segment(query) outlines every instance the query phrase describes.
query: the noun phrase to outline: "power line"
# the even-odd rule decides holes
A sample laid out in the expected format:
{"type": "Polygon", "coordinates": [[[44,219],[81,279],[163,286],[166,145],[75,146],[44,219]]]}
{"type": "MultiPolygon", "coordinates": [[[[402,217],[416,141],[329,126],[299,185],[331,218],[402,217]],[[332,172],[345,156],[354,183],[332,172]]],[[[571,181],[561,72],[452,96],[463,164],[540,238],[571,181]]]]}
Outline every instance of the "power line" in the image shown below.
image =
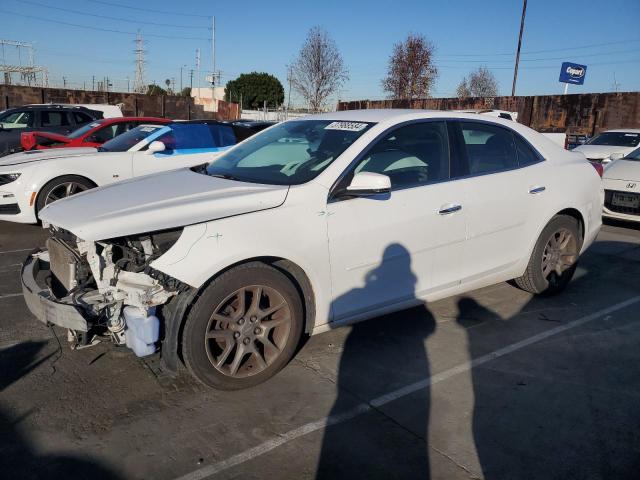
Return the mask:
{"type": "Polygon", "coordinates": [[[151,25],[155,26],[172,27],[178,28],[203,29],[207,30],[209,28],[202,26],[180,25],[165,23],[152,22],[140,20],[133,20],[120,17],[114,17],[98,14],[94,14],[66,8],[49,5],[30,0],[18,0],[24,3],[42,7],[79,15],[126,22],[130,23],[151,25]]]}
{"type": "MultiPolygon", "coordinates": [[[[61,21],[30,15],[0,9],[0,13],[3,13],[31,19],[80,28],[96,31],[102,31],[111,33],[115,33],[131,35],[136,35],[136,32],[125,31],[119,30],[102,28],[93,26],[83,25],[61,21]]],[[[185,37],[154,34],[146,34],[146,36],[150,37],[171,39],[184,40],[190,40],[209,41],[209,38],[197,37],[185,37]]]]}
{"type": "MultiPolygon", "coordinates": [[[[575,50],[598,47],[622,44],[626,44],[632,42],[640,42],[640,39],[630,39],[626,40],[623,40],[611,42],[592,44],[570,47],[555,49],[551,49],[531,51],[525,51],[520,54],[522,55],[528,55],[542,53],[560,52],[570,50],[575,50]]],[[[513,56],[514,52],[501,52],[499,53],[467,54],[465,53],[441,54],[440,57],[473,57],[496,56],[513,56]]]]}
{"type": "MultiPolygon", "coordinates": [[[[614,65],[640,62],[640,58],[633,59],[611,62],[599,62],[589,63],[589,66],[610,65],[614,65]]],[[[540,69],[555,69],[559,68],[559,65],[549,65],[541,66],[535,65],[537,66],[524,66],[519,69],[531,70],[540,69]]],[[[439,68],[456,69],[467,69],[470,67],[458,65],[444,65],[438,64],[437,67],[439,68]]],[[[509,66],[491,66],[486,68],[490,70],[510,70],[513,68],[509,66]]]]}
{"type": "Polygon", "coordinates": [[[158,10],[154,8],[153,10],[147,9],[148,8],[135,7],[114,2],[110,2],[101,0],[88,0],[89,2],[101,4],[134,10],[141,11],[149,13],[149,12],[162,14],[173,15],[190,17],[209,18],[211,17],[207,15],[188,14],[180,12],[158,10]]]}
{"type": "MultiPolygon", "coordinates": [[[[629,50],[624,50],[608,52],[604,52],[591,54],[581,54],[575,55],[580,58],[587,57],[607,56],[611,55],[629,53],[638,53],[638,49],[633,49],[629,50]]],[[[447,62],[466,63],[512,63],[508,60],[468,60],[466,59],[462,60],[450,59],[446,58],[443,60],[447,62]]],[[[532,62],[554,60],[562,60],[566,59],[566,55],[562,57],[544,57],[532,59],[521,59],[520,62],[532,62]]]]}

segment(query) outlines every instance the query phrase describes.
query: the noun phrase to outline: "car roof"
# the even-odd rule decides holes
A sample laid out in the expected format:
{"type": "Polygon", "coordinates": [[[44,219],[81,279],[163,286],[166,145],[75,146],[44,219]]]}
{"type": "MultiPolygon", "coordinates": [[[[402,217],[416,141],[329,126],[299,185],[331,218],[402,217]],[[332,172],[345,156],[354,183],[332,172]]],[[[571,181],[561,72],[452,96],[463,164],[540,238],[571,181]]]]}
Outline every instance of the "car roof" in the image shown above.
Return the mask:
{"type": "Polygon", "coordinates": [[[226,122],[210,119],[194,119],[192,120],[173,120],[172,123],[187,124],[229,124],[226,122]]]}
{"type": "Polygon", "coordinates": [[[612,130],[607,130],[599,133],[640,133],[640,129],[610,129],[612,130]]]}
{"type": "Polygon", "coordinates": [[[134,116],[130,117],[113,117],[102,119],[100,120],[102,124],[107,123],[122,123],[130,121],[152,122],[167,123],[172,123],[174,120],[158,117],[137,117],[134,116]]]}
{"type": "Polygon", "coordinates": [[[97,110],[93,110],[83,105],[61,104],[30,104],[26,105],[11,107],[6,110],[29,109],[55,109],[78,110],[93,111],[98,112],[97,110]]]}
{"type": "Polygon", "coordinates": [[[359,110],[350,110],[322,113],[300,118],[300,119],[327,120],[359,121],[364,122],[372,122],[376,123],[408,115],[413,115],[423,113],[432,113],[436,111],[432,110],[404,109],[361,109],[359,110]]]}

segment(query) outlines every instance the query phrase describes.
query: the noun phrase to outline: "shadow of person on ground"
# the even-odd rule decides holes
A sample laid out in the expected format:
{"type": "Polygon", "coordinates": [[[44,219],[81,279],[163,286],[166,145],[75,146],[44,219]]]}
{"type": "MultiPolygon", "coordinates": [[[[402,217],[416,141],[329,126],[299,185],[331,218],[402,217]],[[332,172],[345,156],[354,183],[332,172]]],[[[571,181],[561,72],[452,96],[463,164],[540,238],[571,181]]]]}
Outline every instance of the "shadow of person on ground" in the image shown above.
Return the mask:
{"type": "MultiPolygon", "coordinates": [[[[28,438],[27,429],[19,424],[33,412],[10,414],[0,403],[0,477],[9,479],[34,480],[46,479],[51,480],[63,479],[94,480],[117,480],[121,478],[92,459],[63,455],[39,455],[28,438]]],[[[38,358],[47,342],[25,342],[0,351],[0,392],[6,392],[7,388],[49,360],[55,353],[38,358]]],[[[52,397],[51,402],[60,401],[52,397]]],[[[72,409],[68,415],[73,415],[72,409]]]]}
{"type": "MultiPolygon", "coordinates": [[[[635,358],[640,334],[636,327],[635,336],[612,334],[612,326],[606,326],[597,320],[545,339],[471,369],[474,398],[473,435],[483,478],[487,480],[518,479],[546,480],[636,478],[640,462],[638,455],[640,417],[633,405],[640,390],[640,366],[630,360],[635,358]],[[620,385],[620,378],[625,378],[624,385],[620,385]],[[603,331],[607,340],[602,339],[603,331]]],[[[504,319],[471,298],[459,298],[457,321],[467,334],[470,359],[477,359],[510,343],[522,340],[522,326],[509,325],[510,322],[528,323],[534,332],[546,331],[566,323],[566,308],[553,310],[552,305],[562,305],[562,295],[567,301],[576,292],[599,288],[588,271],[568,285],[567,291],[553,297],[533,296],[512,318],[504,319]],[[543,329],[536,325],[537,321],[554,323],[543,329]],[[550,314],[536,313],[546,309],[550,314]]],[[[622,319],[618,325],[626,330],[634,319],[622,319]]],[[[605,296],[601,307],[594,307],[587,314],[612,304],[605,296]]],[[[625,262],[620,260],[613,268],[622,268],[625,262]]],[[[534,335],[530,330],[524,338],[534,335]]]]}
{"type": "MultiPolygon", "coordinates": [[[[424,340],[435,331],[435,319],[425,307],[422,306],[353,325],[343,347],[338,374],[338,396],[331,410],[330,419],[348,412],[358,405],[364,404],[380,395],[430,376],[430,371],[424,340]]],[[[380,411],[373,409],[352,419],[326,428],[316,478],[321,479],[364,478],[368,479],[409,478],[429,479],[430,473],[427,443],[430,402],[429,389],[404,399],[402,416],[412,427],[410,432],[380,411]]],[[[388,271],[403,272],[398,281],[407,283],[403,289],[415,298],[416,275],[411,270],[411,254],[400,244],[392,244],[385,249],[381,263],[366,275],[364,287],[350,290],[333,303],[348,303],[350,298],[357,301],[383,287],[388,271]]]]}

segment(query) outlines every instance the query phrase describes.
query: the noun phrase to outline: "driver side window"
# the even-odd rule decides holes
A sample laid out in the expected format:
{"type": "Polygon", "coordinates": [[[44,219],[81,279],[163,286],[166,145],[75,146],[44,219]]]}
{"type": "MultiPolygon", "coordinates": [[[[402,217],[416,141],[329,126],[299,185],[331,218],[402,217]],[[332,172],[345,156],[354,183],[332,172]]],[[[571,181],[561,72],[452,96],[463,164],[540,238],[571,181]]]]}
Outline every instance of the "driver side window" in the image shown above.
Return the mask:
{"type": "Polygon", "coordinates": [[[354,173],[365,172],[372,172],[386,175],[390,178],[392,189],[399,189],[431,183],[449,179],[449,147],[446,123],[442,121],[415,123],[403,126],[384,135],[365,155],[355,168],[354,173]]]}

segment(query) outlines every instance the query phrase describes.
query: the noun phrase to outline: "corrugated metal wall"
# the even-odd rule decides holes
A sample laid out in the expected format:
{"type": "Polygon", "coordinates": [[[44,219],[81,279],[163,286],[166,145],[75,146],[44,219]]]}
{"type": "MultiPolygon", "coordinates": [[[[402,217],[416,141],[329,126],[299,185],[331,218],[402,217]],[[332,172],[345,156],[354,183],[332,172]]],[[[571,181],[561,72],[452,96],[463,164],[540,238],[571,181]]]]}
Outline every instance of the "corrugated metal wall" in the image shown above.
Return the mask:
{"type": "Polygon", "coordinates": [[[95,104],[123,104],[123,114],[127,116],[153,116],[184,120],[189,119],[205,119],[234,120],[239,118],[239,105],[234,103],[219,102],[219,112],[206,112],[201,105],[195,105],[190,97],[170,96],[152,96],[141,94],[114,92],[103,92],[5,85],[0,85],[0,109],[19,106],[27,104],[50,103],[95,104]]]}
{"type": "Polygon", "coordinates": [[[518,112],[518,121],[539,131],[583,134],[592,135],[600,131],[615,128],[640,128],[640,92],[622,92],[620,93],[605,93],[535,96],[478,98],[433,98],[417,100],[384,100],[374,101],[364,100],[338,103],[338,110],[381,108],[403,108],[449,110],[472,109],[498,109],[518,112]]]}

